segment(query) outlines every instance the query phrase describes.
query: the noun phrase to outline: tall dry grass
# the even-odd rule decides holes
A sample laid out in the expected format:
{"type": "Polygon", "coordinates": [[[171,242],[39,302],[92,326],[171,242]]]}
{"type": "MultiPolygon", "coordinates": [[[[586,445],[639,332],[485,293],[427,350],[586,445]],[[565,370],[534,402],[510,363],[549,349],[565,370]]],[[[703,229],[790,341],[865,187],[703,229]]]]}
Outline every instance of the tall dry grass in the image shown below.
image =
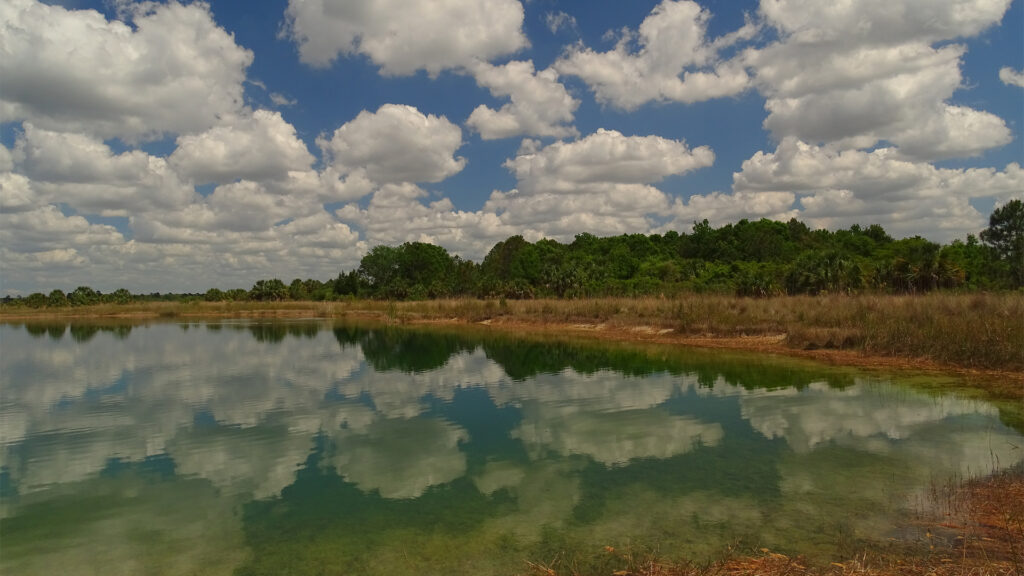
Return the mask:
{"type": "Polygon", "coordinates": [[[874,355],[927,359],[964,367],[1024,371],[1024,293],[966,294],[938,293],[912,296],[866,295],[789,296],[759,299],[694,294],[668,298],[612,298],[565,300],[494,300],[460,299],[407,302],[364,301],[322,302],[295,302],[153,303],[33,310],[0,307],[0,317],[139,316],[176,317],[261,317],[274,316],[335,318],[353,315],[374,315],[393,322],[452,319],[473,322],[494,319],[526,323],[604,325],[610,328],[645,326],[691,336],[726,337],[785,334],[785,345],[800,349],[822,348],[855,350],[874,355]]]}
{"type": "Polygon", "coordinates": [[[456,300],[396,303],[398,318],[459,318],[476,321],[496,317],[536,323],[603,324],[612,327],[643,325],[694,336],[786,335],[786,345],[797,348],[828,348],[857,350],[876,355],[926,358],[959,366],[1024,371],[1024,293],[991,294],[933,294],[910,296],[874,295],[801,296],[753,299],[713,295],[689,295],[671,299],[645,298],[619,298],[568,300],[529,300],[500,302],[472,300],[456,300]]]}

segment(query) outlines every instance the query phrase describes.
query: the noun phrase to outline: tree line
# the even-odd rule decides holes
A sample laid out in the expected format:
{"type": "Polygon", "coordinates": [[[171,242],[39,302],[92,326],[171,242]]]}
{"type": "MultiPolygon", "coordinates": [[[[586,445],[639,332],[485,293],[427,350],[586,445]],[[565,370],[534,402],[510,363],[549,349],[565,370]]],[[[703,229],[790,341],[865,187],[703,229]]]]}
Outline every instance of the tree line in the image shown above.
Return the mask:
{"type": "Polygon", "coordinates": [[[880,225],[835,230],[813,230],[800,221],[745,220],[715,228],[706,220],[695,223],[691,233],[637,234],[603,237],[583,232],[568,244],[545,238],[532,243],[517,235],[497,243],[479,264],[451,254],[441,246],[413,241],[397,246],[376,245],[361,260],[359,266],[327,281],[295,278],[289,285],[278,279],[258,280],[250,289],[211,289],[203,294],[132,294],[123,288],[106,295],[83,285],[66,294],[60,290],[4,300],[7,304],[43,307],[154,301],[241,301],[332,300],[358,298],[406,300],[460,297],[499,298],[579,298],[583,297],[673,295],[684,293],[723,293],[755,297],[791,294],[851,293],[922,293],[937,290],[1010,290],[1024,287],[1024,203],[1016,199],[993,211],[987,230],[943,246],[919,236],[894,240],[880,225]]]}

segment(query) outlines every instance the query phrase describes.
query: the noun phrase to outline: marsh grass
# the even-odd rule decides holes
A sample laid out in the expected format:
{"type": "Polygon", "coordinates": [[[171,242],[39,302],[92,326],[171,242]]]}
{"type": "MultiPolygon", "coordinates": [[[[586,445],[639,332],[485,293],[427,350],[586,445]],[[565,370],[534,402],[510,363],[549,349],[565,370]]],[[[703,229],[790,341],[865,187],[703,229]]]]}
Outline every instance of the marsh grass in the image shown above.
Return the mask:
{"type": "Polygon", "coordinates": [[[201,317],[289,317],[332,318],[374,315],[393,323],[452,321],[473,322],[495,321],[624,329],[668,330],[687,337],[784,336],[784,345],[791,348],[852,350],[879,356],[926,359],[961,367],[1019,371],[1024,370],[1024,293],[966,294],[934,293],[923,295],[849,295],[793,296],[757,299],[693,294],[670,298],[612,298],[560,300],[504,300],[455,299],[402,302],[387,301],[291,302],[148,303],[51,309],[0,308],[0,318],[126,316],[174,318],[201,317]]]}

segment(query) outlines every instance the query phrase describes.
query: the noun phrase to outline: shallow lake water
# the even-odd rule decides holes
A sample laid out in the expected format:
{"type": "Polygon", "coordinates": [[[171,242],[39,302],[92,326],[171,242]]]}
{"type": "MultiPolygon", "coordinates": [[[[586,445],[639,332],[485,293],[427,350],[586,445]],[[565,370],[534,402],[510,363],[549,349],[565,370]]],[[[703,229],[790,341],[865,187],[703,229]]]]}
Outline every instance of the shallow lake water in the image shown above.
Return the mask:
{"type": "Polygon", "coordinates": [[[901,518],[927,504],[931,491],[957,479],[1021,465],[1024,439],[995,405],[946,393],[924,393],[901,383],[846,370],[749,355],[495,337],[484,334],[376,328],[311,321],[271,322],[228,321],[203,323],[0,324],[0,574],[512,574],[526,572],[528,562],[600,563],[605,547],[700,560],[717,558],[730,548],[766,548],[828,560],[868,540],[883,540],[902,531],[901,518]]]}

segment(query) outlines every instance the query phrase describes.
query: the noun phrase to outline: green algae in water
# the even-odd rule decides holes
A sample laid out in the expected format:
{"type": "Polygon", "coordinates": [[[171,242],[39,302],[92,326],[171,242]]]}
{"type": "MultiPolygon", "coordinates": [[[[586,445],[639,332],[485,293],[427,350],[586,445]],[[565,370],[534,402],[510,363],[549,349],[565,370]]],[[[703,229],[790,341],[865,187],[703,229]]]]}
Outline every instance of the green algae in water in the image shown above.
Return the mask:
{"type": "Polygon", "coordinates": [[[740,354],[477,335],[327,323],[222,321],[208,325],[148,324],[0,325],[0,432],[0,572],[23,574],[513,574],[525,572],[526,561],[561,563],[583,571],[608,572],[621,568],[605,546],[674,559],[711,560],[730,547],[766,547],[828,561],[895,532],[901,514],[918,504],[936,482],[1008,468],[1022,461],[1020,432],[1002,423],[1020,420],[1004,406],[834,368],[740,354]]]}

